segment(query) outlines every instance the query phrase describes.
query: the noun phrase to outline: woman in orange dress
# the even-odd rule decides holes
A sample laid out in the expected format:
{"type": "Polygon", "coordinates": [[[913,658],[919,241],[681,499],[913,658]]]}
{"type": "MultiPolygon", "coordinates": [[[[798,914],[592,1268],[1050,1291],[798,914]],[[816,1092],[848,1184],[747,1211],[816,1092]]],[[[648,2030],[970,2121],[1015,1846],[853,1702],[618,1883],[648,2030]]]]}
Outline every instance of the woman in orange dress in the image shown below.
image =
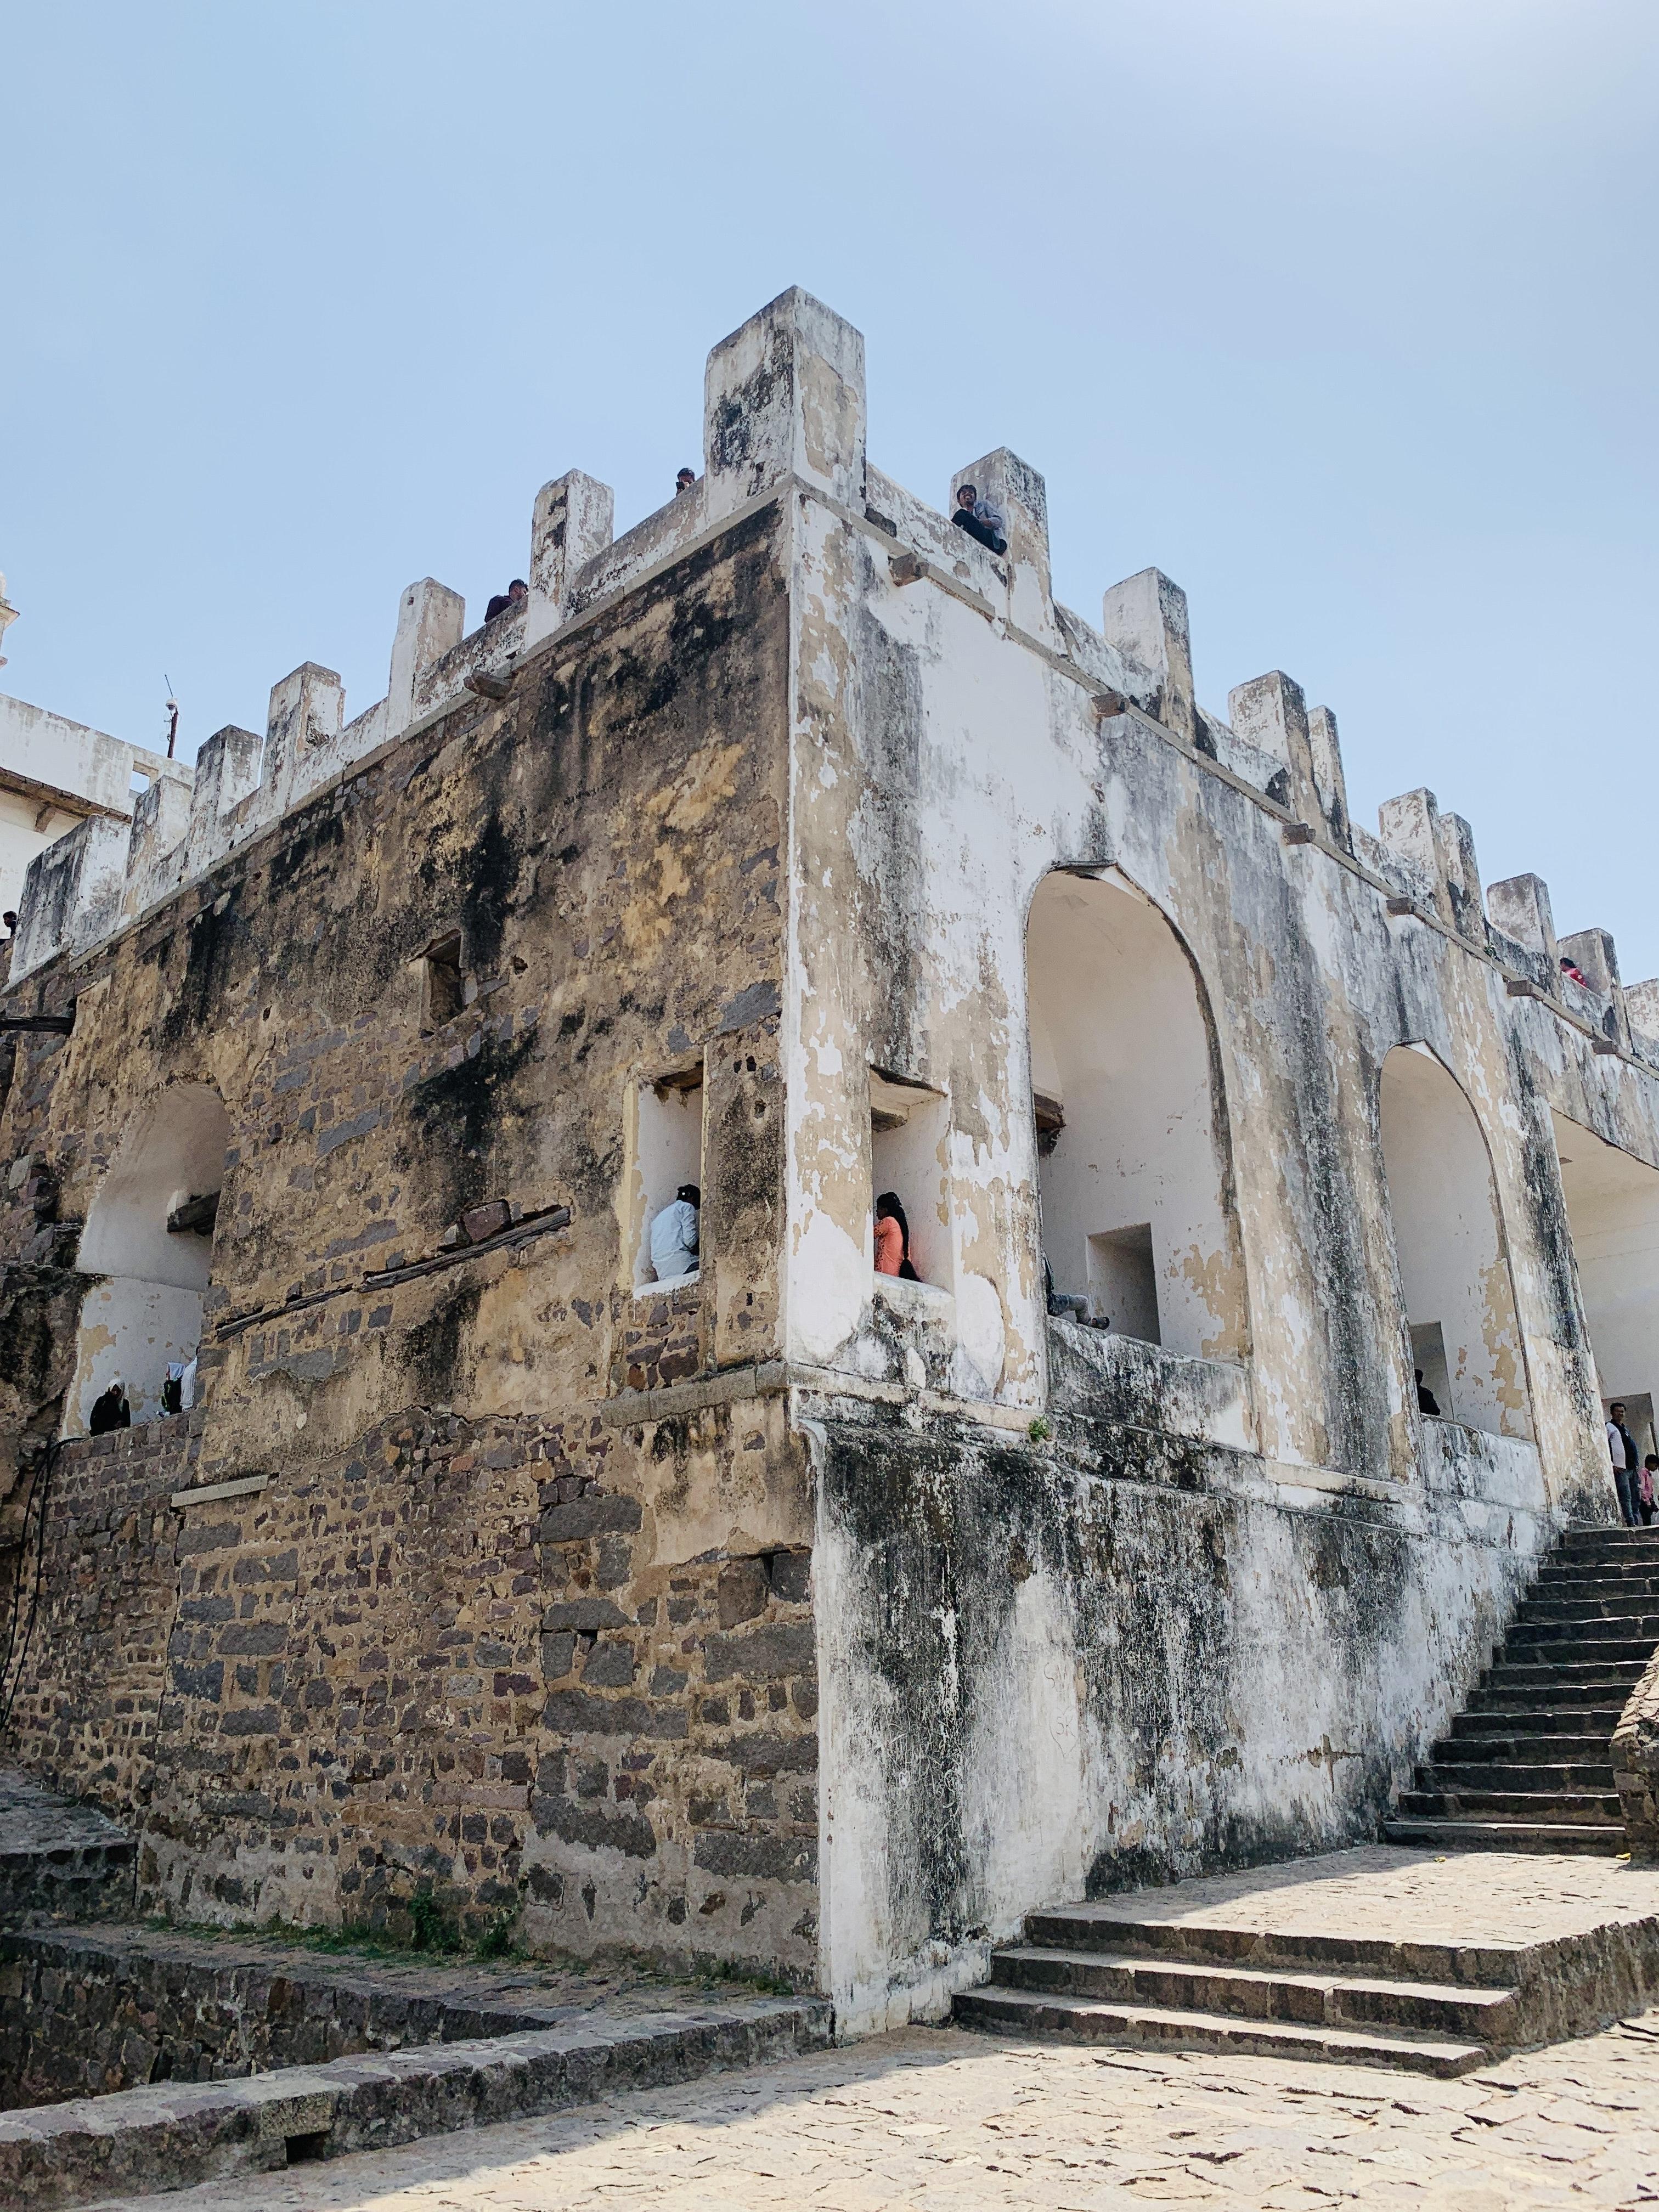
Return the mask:
{"type": "Polygon", "coordinates": [[[894,1192],[880,1194],[875,1202],[875,1272],[914,1280],[920,1279],[910,1261],[908,1222],[902,1204],[894,1192]]]}

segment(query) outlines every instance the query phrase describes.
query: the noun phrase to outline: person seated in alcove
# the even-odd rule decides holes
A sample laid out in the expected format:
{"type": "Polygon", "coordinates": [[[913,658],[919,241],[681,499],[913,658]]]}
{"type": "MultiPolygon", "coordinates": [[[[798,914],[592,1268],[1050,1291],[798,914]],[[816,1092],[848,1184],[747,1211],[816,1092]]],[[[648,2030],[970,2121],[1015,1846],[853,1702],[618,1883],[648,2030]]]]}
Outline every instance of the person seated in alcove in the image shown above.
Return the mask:
{"type": "Polygon", "coordinates": [[[875,1272],[911,1281],[921,1279],[910,1260],[908,1218],[896,1192],[879,1194],[875,1203],[875,1272]]]}
{"type": "Polygon", "coordinates": [[[660,1210],[653,1220],[650,1231],[650,1255],[657,1280],[665,1281],[682,1279],[699,1266],[700,1187],[689,1183],[679,1186],[675,1200],[660,1210]]]}

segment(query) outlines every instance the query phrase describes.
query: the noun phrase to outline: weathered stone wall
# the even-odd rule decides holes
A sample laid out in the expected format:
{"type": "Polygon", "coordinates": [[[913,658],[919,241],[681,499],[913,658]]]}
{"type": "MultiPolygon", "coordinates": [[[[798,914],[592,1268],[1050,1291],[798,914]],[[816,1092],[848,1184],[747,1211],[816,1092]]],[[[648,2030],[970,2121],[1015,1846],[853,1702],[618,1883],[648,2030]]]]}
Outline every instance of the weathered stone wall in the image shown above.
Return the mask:
{"type": "Polygon", "coordinates": [[[140,1815],[152,1796],[160,1721],[178,1599],[181,1531],[168,1498],[197,1478],[206,1416],[199,1412],[101,1437],[66,1440],[42,1471],[45,1526],[44,1550],[31,1528],[21,1562],[17,1598],[25,1626],[33,1618],[26,1650],[13,1672],[16,1685],[9,1735],[32,1772],[68,1796],[92,1798],[125,1820],[140,1815]]]}
{"type": "MultiPolygon", "coordinates": [[[[130,1118],[175,1081],[213,1085],[232,1123],[201,1365],[207,1402],[186,1426],[167,1423],[67,1451],[52,1509],[47,1589],[13,1722],[17,1749],[37,1772],[143,1817],[142,1900],[198,1917],[344,1918],[402,1926],[418,1889],[475,1927],[522,1911],[521,1932],[576,1949],[623,1942],[812,1971],[816,1756],[805,1475],[778,1407],[647,1430],[600,1420],[603,1401],[775,1350],[781,1178],[776,1040],[781,959],[778,873],[788,617],[773,510],[761,509],[550,650],[501,708],[475,701],[313,803],[79,969],[47,970],[36,988],[78,1012],[70,1039],[28,1037],[6,1111],[6,1154],[51,1162],[66,1214],[84,1217],[130,1118]],[[703,1263],[695,1285],[635,1297],[628,1272],[629,1086],[699,1060],[705,1078],[703,1263]],[[452,1020],[429,1020],[417,956],[447,927],[459,930],[468,1003],[452,1020]],[[511,1206],[508,1226],[475,1249],[450,1226],[490,1200],[511,1206]],[[191,1482],[244,1488],[175,1511],[165,1499],[191,1482]]],[[[35,1230],[22,1190],[3,1227],[16,1253],[35,1230]]]]}
{"type": "Polygon", "coordinates": [[[866,512],[801,500],[786,1060],[791,1155],[787,1351],[814,1373],[809,1416],[819,1425],[817,1577],[825,1771],[824,1972],[843,2021],[874,2025],[939,2002],[1042,1898],[1373,1834],[1379,1810],[1467,1688],[1558,1523],[1611,1514],[1595,1358],[1574,1270],[1551,1110],[1659,1164],[1659,1084],[1610,996],[1567,1004],[1552,967],[1486,924],[1468,829],[1418,793],[1384,809],[1385,844],[1351,830],[1332,718],[1276,672],[1233,693],[1230,732],[1191,707],[1184,605],[1172,586],[1107,593],[1103,637],[1052,604],[1042,479],[1006,453],[969,465],[1009,515],[1006,561],[934,528],[873,476],[866,512]],[[1057,868],[1152,906],[1185,957],[1209,1027],[1213,1141],[1246,1293],[1220,1356],[1177,1358],[1153,1344],[1105,1352],[1045,1313],[1026,956],[1032,897],[1057,868]],[[1502,1429],[1492,1436],[1419,1413],[1378,1118],[1382,1066],[1396,1046],[1425,1049],[1463,1092],[1489,1155],[1498,1274],[1475,1289],[1492,1318],[1502,1429]],[[940,1100],[942,1265],[922,1292],[871,1281],[873,1085],[897,1078],[940,1100]],[[1035,1451],[1020,1433],[1033,1415],[1060,1440],[1035,1451]]]}
{"type": "Polygon", "coordinates": [[[918,1436],[892,1411],[854,1418],[823,1402],[817,1577],[828,1820],[823,1906],[839,2017],[872,2027],[934,2008],[985,1965],[1036,1899],[1075,1898],[1310,1851],[1374,1834],[1377,1814],[1441,1719],[1449,1686],[1471,1684],[1528,1581],[1549,1521],[1538,1506],[1504,1498],[1514,1477],[1470,1436],[1453,1470],[1405,1513],[1376,1486],[1310,1489],[1246,1455],[1064,1413],[1046,1440],[940,1418],[918,1436]]]}

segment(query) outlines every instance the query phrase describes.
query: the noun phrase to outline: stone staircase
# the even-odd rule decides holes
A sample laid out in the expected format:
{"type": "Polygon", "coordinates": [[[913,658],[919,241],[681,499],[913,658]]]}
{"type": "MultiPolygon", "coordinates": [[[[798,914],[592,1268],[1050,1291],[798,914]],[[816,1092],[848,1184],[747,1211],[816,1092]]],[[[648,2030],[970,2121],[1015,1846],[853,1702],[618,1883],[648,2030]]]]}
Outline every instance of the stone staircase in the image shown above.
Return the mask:
{"type": "Polygon", "coordinates": [[[1609,1746],[1622,1709],[1659,1642],[1659,1529],[1570,1531],[1548,1556],[1481,1684],[1384,1826],[1389,1845],[1245,1875],[1215,1878],[1027,1916],[1022,1941],[994,1954],[990,1984],[955,1998],[955,2019],[967,2027],[1174,2050],[1227,2051],[1391,2066],[1447,2076],[1469,2070],[1504,2050],[1557,2039],[1644,2007],[1659,1990],[1659,1875],[1591,1865],[1626,1848],[1609,1746]],[[1312,1918],[1293,1899],[1296,1883],[1328,1887],[1333,1901],[1312,1918]]]}
{"type": "Polygon", "coordinates": [[[1519,2039],[1522,1999],[1509,1959],[1449,1944],[1407,1944],[1398,1940],[1207,1928],[1127,1916],[1121,1900],[1028,1915],[1024,1942],[996,1952],[989,1985],[956,1996],[953,2018],[963,2027],[1169,2050],[1194,2050],[1388,2066],[1449,2077],[1490,2061],[1495,2051],[1519,2039]]]}
{"type": "Polygon", "coordinates": [[[1431,1848],[1618,1855],[1627,1847],[1608,1747],[1621,1710],[1659,1642],[1659,1528],[1575,1530],[1560,1538],[1514,1619],[1503,1648],[1447,1736],[1439,1741],[1383,1829],[1389,1842],[1431,1848]]]}
{"type": "Polygon", "coordinates": [[[59,1918],[88,1921],[126,1917],[133,1909],[136,1848],[132,1837],[94,1808],[64,1800],[15,1770],[0,1767],[0,1931],[59,1918]]]}

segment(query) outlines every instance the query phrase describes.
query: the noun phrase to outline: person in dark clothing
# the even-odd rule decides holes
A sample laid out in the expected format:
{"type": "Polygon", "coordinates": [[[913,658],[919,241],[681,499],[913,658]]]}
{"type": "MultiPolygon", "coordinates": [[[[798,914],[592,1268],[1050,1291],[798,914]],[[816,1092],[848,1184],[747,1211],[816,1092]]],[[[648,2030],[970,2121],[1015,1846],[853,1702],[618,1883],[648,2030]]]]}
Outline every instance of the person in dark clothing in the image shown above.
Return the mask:
{"type": "Polygon", "coordinates": [[[112,1377],[106,1390],[94,1401],[88,1416],[88,1432],[94,1436],[131,1427],[131,1409],[121,1377],[118,1375],[112,1377]]]}
{"type": "Polygon", "coordinates": [[[1006,519],[1001,510],[990,501],[980,499],[975,486],[966,483],[959,487],[951,521],[996,555],[1006,554],[1006,519]]]}
{"type": "Polygon", "coordinates": [[[695,471],[689,467],[683,467],[678,471],[676,481],[676,495],[693,490],[696,481],[695,471]]]}
{"type": "Polygon", "coordinates": [[[1648,1454],[1638,1477],[1637,1492],[1638,1508],[1644,1525],[1652,1525],[1659,1510],[1659,1454],[1648,1454]]]}
{"type": "Polygon", "coordinates": [[[511,582],[507,593],[493,595],[488,603],[486,611],[486,623],[492,621],[500,614],[520,604],[527,596],[527,586],[525,580],[514,578],[511,582]]]}
{"type": "Polygon", "coordinates": [[[1425,1385],[1423,1370],[1419,1369],[1415,1371],[1419,1409],[1421,1413],[1434,1418],[1441,1418],[1441,1409],[1432,1392],[1425,1385]]]}
{"type": "Polygon", "coordinates": [[[0,925],[3,925],[9,938],[15,937],[18,917],[15,912],[8,911],[0,915],[0,925]]]}

